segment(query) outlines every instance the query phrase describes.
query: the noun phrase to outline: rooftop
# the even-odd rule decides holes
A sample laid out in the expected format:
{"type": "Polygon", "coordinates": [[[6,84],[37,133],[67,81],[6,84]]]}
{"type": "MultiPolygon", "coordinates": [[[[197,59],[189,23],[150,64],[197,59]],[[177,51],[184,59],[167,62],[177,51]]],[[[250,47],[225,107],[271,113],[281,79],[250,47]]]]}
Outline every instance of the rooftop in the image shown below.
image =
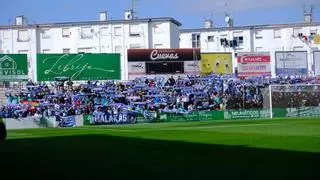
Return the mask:
{"type": "Polygon", "coordinates": [[[279,24],[274,24],[256,25],[242,26],[226,27],[203,28],[192,28],[188,29],[188,28],[179,30],[181,33],[196,32],[205,32],[216,31],[235,30],[239,30],[258,29],[273,29],[278,28],[295,27],[314,26],[320,26],[320,22],[314,22],[310,23],[297,23],[279,24]]]}
{"type": "Polygon", "coordinates": [[[45,27],[55,27],[74,26],[79,26],[107,24],[129,24],[145,22],[165,22],[169,21],[177,25],[177,26],[181,26],[182,25],[180,22],[173,18],[169,17],[162,17],[158,18],[144,18],[140,19],[124,20],[117,20],[97,21],[87,21],[69,22],[53,23],[33,24],[27,24],[22,26],[12,25],[0,25],[0,29],[4,29],[21,28],[26,28],[45,27]]]}

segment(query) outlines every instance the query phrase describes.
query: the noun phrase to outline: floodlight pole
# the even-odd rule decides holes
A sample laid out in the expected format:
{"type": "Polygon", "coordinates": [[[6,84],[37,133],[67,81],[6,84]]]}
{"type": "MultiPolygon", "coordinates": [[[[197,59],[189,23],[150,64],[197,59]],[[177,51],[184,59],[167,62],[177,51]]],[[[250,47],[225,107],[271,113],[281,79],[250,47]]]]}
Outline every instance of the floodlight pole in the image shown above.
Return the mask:
{"type": "Polygon", "coordinates": [[[270,116],[271,120],[273,117],[273,113],[272,108],[273,110],[272,101],[272,85],[269,85],[269,94],[270,108],[270,116]]]}

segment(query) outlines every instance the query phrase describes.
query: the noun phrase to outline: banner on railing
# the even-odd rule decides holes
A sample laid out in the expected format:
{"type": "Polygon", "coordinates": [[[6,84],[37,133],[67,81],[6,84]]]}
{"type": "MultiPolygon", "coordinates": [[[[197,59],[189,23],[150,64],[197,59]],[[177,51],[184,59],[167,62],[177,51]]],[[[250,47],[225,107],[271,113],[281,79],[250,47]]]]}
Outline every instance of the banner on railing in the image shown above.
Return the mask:
{"type": "Polygon", "coordinates": [[[99,124],[120,124],[118,123],[124,124],[128,123],[132,124],[136,123],[137,119],[136,115],[133,113],[121,113],[117,114],[97,114],[90,116],[85,116],[84,119],[84,124],[90,124],[94,125],[99,124]]]}
{"type": "Polygon", "coordinates": [[[75,116],[70,116],[66,117],[59,117],[60,121],[59,126],[62,127],[74,127],[76,124],[75,116]]]}

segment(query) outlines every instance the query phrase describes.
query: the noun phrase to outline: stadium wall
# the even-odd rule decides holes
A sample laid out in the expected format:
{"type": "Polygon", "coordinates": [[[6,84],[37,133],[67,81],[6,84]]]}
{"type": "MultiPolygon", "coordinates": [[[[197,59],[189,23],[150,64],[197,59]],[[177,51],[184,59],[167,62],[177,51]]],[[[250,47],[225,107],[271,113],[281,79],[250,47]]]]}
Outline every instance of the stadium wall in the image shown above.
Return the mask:
{"type": "MultiPolygon", "coordinates": [[[[270,118],[270,111],[265,109],[252,109],[250,110],[236,110],[214,111],[195,111],[191,113],[182,114],[164,113],[160,113],[157,119],[149,121],[141,115],[137,116],[137,123],[156,122],[177,122],[200,121],[223,120],[251,120],[266,119],[270,118]]],[[[29,117],[27,118],[20,118],[16,119],[12,118],[8,118],[4,119],[7,129],[25,129],[48,128],[59,128],[59,122],[57,122],[55,117],[48,117],[44,120],[40,118],[29,117]]],[[[320,107],[302,107],[300,108],[274,108],[272,114],[273,112],[273,118],[283,118],[306,117],[320,117],[320,107]]],[[[80,127],[85,125],[89,125],[92,118],[92,116],[85,115],[81,116],[75,116],[75,126],[80,127]]]]}
{"type": "MultiPolygon", "coordinates": [[[[55,128],[59,127],[59,122],[57,122],[55,117],[47,117],[43,119],[42,118],[34,117],[29,117],[25,118],[16,118],[18,119],[12,118],[5,118],[4,121],[7,129],[27,129],[46,128],[55,128]]],[[[76,127],[80,127],[83,126],[83,116],[75,116],[75,125],[76,127]]]]}

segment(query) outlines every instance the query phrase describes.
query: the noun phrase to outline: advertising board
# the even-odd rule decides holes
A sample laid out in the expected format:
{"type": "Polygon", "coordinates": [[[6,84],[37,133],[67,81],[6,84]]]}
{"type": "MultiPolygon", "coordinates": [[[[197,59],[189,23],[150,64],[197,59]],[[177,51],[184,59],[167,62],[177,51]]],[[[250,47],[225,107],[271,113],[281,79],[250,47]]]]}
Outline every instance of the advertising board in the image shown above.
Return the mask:
{"type": "Polygon", "coordinates": [[[200,49],[197,49],[187,48],[185,49],[128,49],[128,62],[146,62],[169,61],[189,61],[200,60],[200,49]]]}
{"type": "Polygon", "coordinates": [[[232,54],[230,53],[202,53],[201,56],[201,61],[200,70],[201,74],[208,74],[212,73],[219,74],[231,74],[232,72],[233,65],[232,64],[232,54]]]}
{"type": "Polygon", "coordinates": [[[200,70],[200,61],[185,61],[184,64],[184,73],[191,74],[199,74],[200,70]]]}
{"type": "Polygon", "coordinates": [[[266,75],[270,76],[271,74],[271,66],[270,61],[271,63],[270,53],[268,52],[247,53],[244,52],[242,53],[238,53],[237,59],[238,67],[238,76],[241,77],[246,77],[255,76],[266,75]]]}
{"type": "Polygon", "coordinates": [[[80,53],[82,54],[37,54],[37,77],[38,81],[52,81],[56,77],[69,77],[73,80],[120,80],[120,54],[86,54],[80,53]]]}
{"type": "Polygon", "coordinates": [[[0,54],[0,81],[6,80],[11,81],[16,81],[27,80],[28,78],[28,71],[27,54],[0,54]]]}
{"type": "Polygon", "coordinates": [[[275,52],[275,57],[276,71],[276,75],[306,75],[309,73],[308,72],[307,51],[278,51],[280,52],[275,52]]]}
{"type": "Polygon", "coordinates": [[[314,63],[314,72],[316,76],[319,76],[320,74],[320,51],[314,51],[313,55],[314,63]]]}
{"type": "Polygon", "coordinates": [[[132,75],[145,75],[146,73],[146,67],[145,62],[128,62],[128,72],[129,76],[132,75]]]}

